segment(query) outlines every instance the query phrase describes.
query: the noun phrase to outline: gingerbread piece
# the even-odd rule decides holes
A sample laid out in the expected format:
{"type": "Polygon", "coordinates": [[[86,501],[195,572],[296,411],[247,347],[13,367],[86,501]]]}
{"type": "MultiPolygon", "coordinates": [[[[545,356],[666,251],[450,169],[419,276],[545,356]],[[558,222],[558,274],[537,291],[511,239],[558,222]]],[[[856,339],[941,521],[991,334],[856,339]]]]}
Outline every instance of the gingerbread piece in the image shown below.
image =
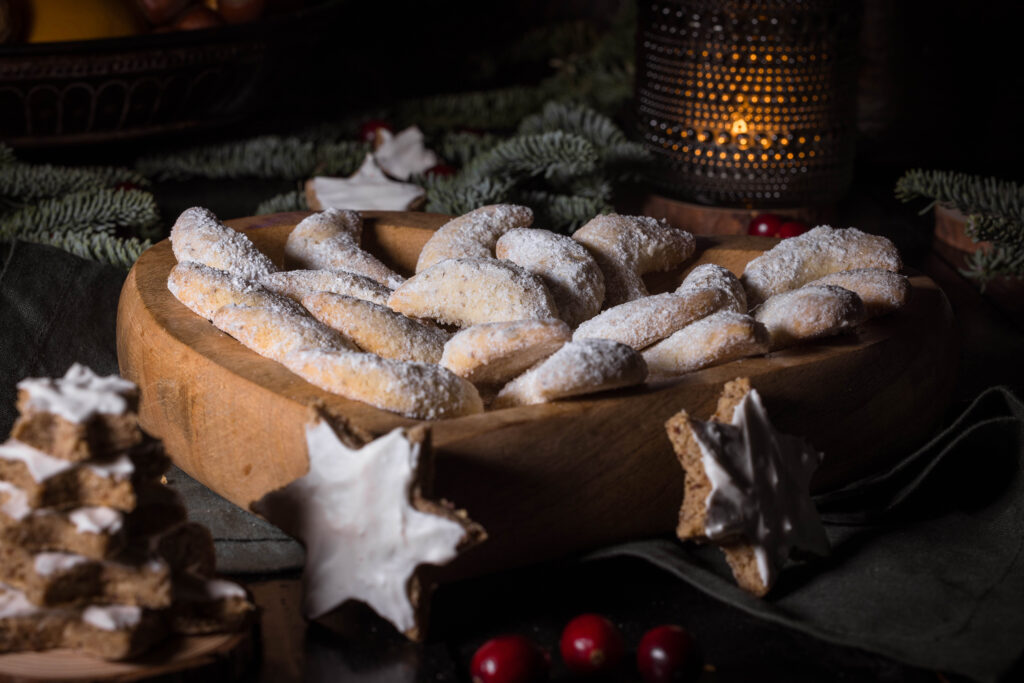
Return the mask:
{"type": "Polygon", "coordinates": [[[261,253],[245,235],[222,224],[212,212],[205,208],[193,207],[183,212],[173,226],[170,235],[173,252],[179,263],[194,262],[216,269],[228,272],[247,280],[255,280],[278,269],[267,256],[261,253]]]}
{"type": "Polygon", "coordinates": [[[644,350],[643,355],[652,376],[667,377],[679,375],[750,356],[767,353],[769,349],[769,333],[765,326],[748,315],[726,310],[710,315],[681,329],[665,339],[644,350]]]}
{"type": "Polygon", "coordinates": [[[434,502],[424,497],[422,481],[429,478],[430,463],[426,429],[396,430],[364,445],[350,432],[336,433],[324,420],[318,420],[305,428],[310,470],[305,476],[264,497],[253,508],[290,534],[302,540],[307,552],[304,580],[304,613],[311,618],[321,617],[349,600],[361,600],[410,638],[421,639],[430,586],[420,581],[420,565],[442,565],[487,536],[482,528],[444,501],[434,502]]]}
{"type": "Polygon", "coordinates": [[[731,305],[731,300],[726,292],[718,289],[694,289],[680,294],[669,293],[647,296],[629,301],[607,309],[595,317],[581,324],[573,334],[573,339],[596,338],[610,339],[628,345],[637,350],[641,350],[665,338],[693,322],[731,305]]]}
{"type": "Polygon", "coordinates": [[[76,462],[90,458],[93,454],[123,450],[140,443],[142,437],[134,414],[138,399],[135,385],[116,376],[100,377],[84,366],[74,363],[62,378],[27,378],[18,383],[18,416],[11,433],[12,438],[56,457],[76,462]]]}
{"type": "Polygon", "coordinates": [[[608,339],[583,339],[568,342],[543,362],[507,384],[498,394],[493,404],[495,409],[541,403],[614,389],[643,383],[647,377],[647,367],[641,355],[629,346],[608,339]]]}
{"type": "Polygon", "coordinates": [[[433,319],[445,323],[465,327],[484,323],[517,320],[559,318],[558,312],[550,293],[539,278],[511,262],[488,258],[452,258],[440,262],[418,273],[393,292],[387,303],[392,309],[411,317],[433,319]]]}
{"type": "Polygon", "coordinates": [[[729,297],[730,303],[728,308],[738,313],[747,313],[747,304],[746,293],[740,280],[729,270],[716,264],[706,263],[694,267],[675,291],[675,293],[680,294],[699,289],[714,289],[722,291],[729,297]]]}
{"type": "Polygon", "coordinates": [[[496,243],[502,235],[516,228],[529,228],[533,221],[533,213],[528,207],[510,204],[495,204],[481,207],[453,219],[441,226],[424,245],[419,255],[415,270],[418,274],[447,259],[464,258],[493,258],[496,243]]]}
{"type": "Polygon", "coordinates": [[[836,272],[812,282],[807,286],[826,285],[838,286],[856,293],[863,301],[866,318],[872,318],[892,312],[904,306],[910,296],[910,280],[905,276],[888,270],[873,268],[866,268],[836,272]]]}
{"type": "Polygon", "coordinates": [[[688,232],[672,227],[666,222],[643,216],[627,216],[609,214],[596,217],[575,232],[571,237],[586,247],[598,264],[604,276],[605,292],[604,306],[608,308],[649,295],[641,276],[645,273],[669,269],[682,263],[693,254],[696,244],[694,236],[688,232]]]}
{"type": "Polygon", "coordinates": [[[810,285],[772,296],[754,311],[754,317],[768,329],[771,348],[775,350],[805,341],[833,335],[852,329],[866,319],[865,308],[859,296],[847,289],[833,285],[810,285]]]}
{"type": "Polygon", "coordinates": [[[379,304],[345,295],[326,292],[320,292],[302,297],[302,303],[316,319],[354,341],[359,348],[386,358],[431,363],[437,363],[441,357],[448,335],[437,327],[428,326],[379,304]]]}
{"type": "Polygon", "coordinates": [[[511,261],[540,278],[552,295],[560,316],[571,327],[575,327],[599,313],[605,296],[604,277],[595,260],[581,244],[566,236],[539,229],[516,228],[501,236],[495,246],[495,253],[498,258],[511,261]]]}
{"type": "Polygon", "coordinates": [[[547,320],[526,320],[490,323],[472,326],[457,333],[445,345],[439,364],[479,386],[494,387],[504,384],[557,351],[561,346],[571,340],[571,333],[567,324],[560,320],[551,319],[547,320]]]}
{"type": "Polygon", "coordinates": [[[354,297],[385,306],[392,290],[366,276],[335,270],[293,270],[274,273],[260,279],[260,284],[273,293],[288,297],[298,302],[305,296],[320,292],[330,292],[354,297]]]}
{"type": "Polygon", "coordinates": [[[111,507],[93,506],[79,507],[64,511],[48,509],[33,509],[28,504],[28,498],[24,491],[5,481],[0,481],[0,544],[14,544],[31,552],[62,551],[99,559],[108,558],[120,551],[124,543],[123,531],[125,514],[111,507]]]}
{"type": "Polygon", "coordinates": [[[739,585],[756,596],[765,596],[793,551],[826,554],[828,541],[809,494],[810,478],[824,457],[803,439],[779,433],[772,427],[760,398],[745,377],[726,383],[715,414],[708,423],[693,418],[684,410],[666,421],[667,434],[686,473],[685,493],[677,534],[681,540],[711,541],[721,547],[739,585]]]}
{"type": "Polygon", "coordinates": [[[753,308],[777,294],[795,289],[832,273],[859,268],[877,268],[897,272],[903,267],[900,256],[894,244],[886,238],[865,233],[855,228],[835,229],[828,226],[819,226],[801,235],[780,241],[778,245],[748,263],[741,278],[747,292],[748,304],[753,308]]]}
{"type": "Polygon", "coordinates": [[[359,247],[362,231],[362,219],[356,211],[329,208],[322,212],[315,213],[302,220],[292,231],[287,238],[285,249],[286,264],[292,269],[318,269],[343,271],[365,276],[391,289],[398,287],[405,279],[371,254],[359,247]]]}

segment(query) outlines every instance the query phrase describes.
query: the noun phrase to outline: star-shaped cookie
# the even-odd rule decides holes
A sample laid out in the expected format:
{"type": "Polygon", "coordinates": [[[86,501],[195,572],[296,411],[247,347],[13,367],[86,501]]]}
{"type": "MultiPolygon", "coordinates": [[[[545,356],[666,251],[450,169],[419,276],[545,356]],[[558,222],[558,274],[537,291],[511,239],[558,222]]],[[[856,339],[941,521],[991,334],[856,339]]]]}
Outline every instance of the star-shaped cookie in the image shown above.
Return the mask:
{"type": "Polygon", "coordinates": [[[714,542],[721,547],[739,585],[759,597],[768,592],[793,550],[821,554],[828,553],[828,540],[809,494],[810,478],[824,457],[804,439],[778,432],[769,421],[760,398],[745,377],[726,383],[714,417],[708,422],[692,419],[684,410],[666,422],[667,433],[686,472],[685,493],[677,534],[680,538],[714,542]]]}
{"type": "Polygon", "coordinates": [[[484,529],[442,501],[438,503],[423,499],[421,486],[430,464],[424,460],[428,449],[426,428],[398,429],[362,445],[348,430],[341,430],[348,446],[325,420],[319,419],[305,428],[310,467],[307,475],[267,495],[252,507],[306,545],[304,613],[310,618],[319,618],[350,600],[361,600],[411,638],[418,640],[427,597],[415,571],[421,564],[440,565],[451,561],[460,551],[485,539],[484,529]]]}

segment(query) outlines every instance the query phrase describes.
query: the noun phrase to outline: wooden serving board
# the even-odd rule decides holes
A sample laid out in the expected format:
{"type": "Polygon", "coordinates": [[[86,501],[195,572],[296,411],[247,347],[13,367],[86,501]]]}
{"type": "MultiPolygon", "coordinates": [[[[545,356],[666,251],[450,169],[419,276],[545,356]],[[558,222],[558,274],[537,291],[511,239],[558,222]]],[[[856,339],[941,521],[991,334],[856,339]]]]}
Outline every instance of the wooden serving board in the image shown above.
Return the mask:
{"type": "MultiPolygon", "coordinates": [[[[662,426],[667,418],[682,409],[701,417],[711,414],[724,381],[747,375],[764,397],[770,416],[781,430],[808,437],[827,456],[813,483],[817,490],[834,487],[880,468],[929,436],[947,406],[955,373],[956,351],[951,310],[942,292],[924,275],[912,275],[912,301],[898,313],[866,323],[860,332],[700,371],[675,381],[547,404],[513,408],[431,423],[436,458],[434,493],[456,503],[489,530],[489,540],[444,570],[455,577],[549,558],[610,543],[674,530],[683,491],[683,476],[662,426]]],[[[308,472],[303,428],[314,403],[376,435],[415,421],[328,393],[248,350],[173,299],[165,284],[175,260],[167,240],[142,254],[129,275],[121,294],[117,335],[121,374],[141,387],[140,415],[143,428],[162,440],[175,464],[242,508],[308,472]]],[[[400,272],[411,273],[422,245],[448,217],[422,213],[367,212],[364,246],[400,272]]],[[[698,239],[698,253],[682,270],[660,274],[648,282],[654,293],[676,286],[688,268],[710,261],[740,273],[748,261],[777,242],[768,238],[722,236],[698,239]]],[[[229,221],[280,265],[286,237],[304,212],[229,221]]]]}
{"type": "Polygon", "coordinates": [[[255,656],[253,637],[249,631],[237,633],[171,638],[140,658],[130,661],[107,661],[66,649],[38,652],[15,653],[0,655],[0,683],[57,683],[86,682],[125,683],[157,678],[165,682],[211,680],[227,682],[241,679],[255,656]]]}

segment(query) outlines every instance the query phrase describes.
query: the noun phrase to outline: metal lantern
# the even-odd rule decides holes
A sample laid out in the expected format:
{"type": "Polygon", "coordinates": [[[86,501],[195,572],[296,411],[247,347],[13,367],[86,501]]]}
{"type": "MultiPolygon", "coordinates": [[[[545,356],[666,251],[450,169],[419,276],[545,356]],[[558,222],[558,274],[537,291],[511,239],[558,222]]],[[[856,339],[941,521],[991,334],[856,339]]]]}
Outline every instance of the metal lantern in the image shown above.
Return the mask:
{"type": "Polygon", "coordinates": [[[856,86],[855,61],[860,3],[846,0],[639,0],[635,118],[639,134],[658,159],[659,171],[649,180],[661,192],[679,199],[718,206],[763,207],[829,203],[838,199],[849,186],[852,173],[856,86]]]}

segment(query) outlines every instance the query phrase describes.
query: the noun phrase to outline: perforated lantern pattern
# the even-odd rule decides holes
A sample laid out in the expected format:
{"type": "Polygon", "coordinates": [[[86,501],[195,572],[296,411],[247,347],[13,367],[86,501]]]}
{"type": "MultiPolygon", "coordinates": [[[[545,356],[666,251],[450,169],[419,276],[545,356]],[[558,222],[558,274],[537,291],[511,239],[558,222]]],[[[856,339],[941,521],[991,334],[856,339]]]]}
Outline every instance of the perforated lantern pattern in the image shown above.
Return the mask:
{"type": "Polygon", "coordinates": [[[640,135],[659,160],[658,171],[649,179],[664,194],[711,205],[768,207],[824,203],[838,199],[847,189],[852,173],[856,85],[855,61],[859,3],[849,0],[702,1],[650,2],[639,0],[635,118],[640,135]]]}

